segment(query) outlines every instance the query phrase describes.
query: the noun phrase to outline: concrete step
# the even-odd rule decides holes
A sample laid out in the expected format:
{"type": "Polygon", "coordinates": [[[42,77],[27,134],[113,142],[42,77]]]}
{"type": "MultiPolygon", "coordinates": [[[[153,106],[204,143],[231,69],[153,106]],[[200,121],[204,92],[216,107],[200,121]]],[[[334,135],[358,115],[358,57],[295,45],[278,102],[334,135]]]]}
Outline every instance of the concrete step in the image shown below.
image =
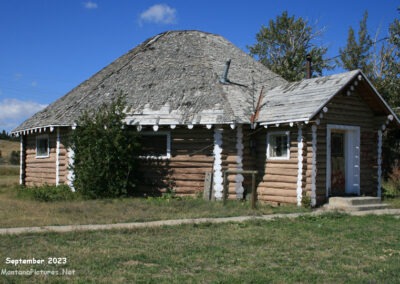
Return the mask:
{"type": "Polygon", "coordinates": [[[328,204],[324,205],[324,210],[335,210],[351,212],[360,211],[376,210],[380,210],[387,209],[388,205],[381,202],[381,199],[377,197],[331,197],[328,204]]]}
{"type": "Polygon", "coordinates": [[[359,211],[378,210],[388,209],[390,207],[386,204],[380,203],[382,204],[370,204],[364,205],[344,206],[335,206],[327,204],[328,205],[324,206],[324,209],[329,210],[334,210],[352,212],[359,211]]]}
{"type": "Polygon", "coordinates": [[[329,203],[330,205],[339,206],[354,206],[361,205],[376,204],[380,204],[382,200],[378,197],[332,197],[330,198],[329,199],[329,203]]]}

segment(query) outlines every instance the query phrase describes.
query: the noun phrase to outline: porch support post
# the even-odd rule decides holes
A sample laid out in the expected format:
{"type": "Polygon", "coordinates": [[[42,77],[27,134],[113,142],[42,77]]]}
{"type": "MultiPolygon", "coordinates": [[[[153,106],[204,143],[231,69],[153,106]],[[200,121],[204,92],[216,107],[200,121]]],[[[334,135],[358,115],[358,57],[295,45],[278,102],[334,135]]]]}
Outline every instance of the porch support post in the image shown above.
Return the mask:
{"type": "MultiPolygon", "coordinates": [[[[242,125],[238,125],[237,130],[236,136],[237,140],[236,142],[237,158],[236,160],[237,164],[237,170],[241,171],[243,168],[243,132],[242,125]]],[[[235,187],[237,199],[242,199],[244,190],[243,185],[244,178],[242,174],[237,174],[235,178],[235,187]]]]}
{"type": "Polygon", "coordinates": [[[382,130],[378,130],[378,137],[377,156],[377,167],[378,165],[377,172],[377,197],[381,197],[381,185],[382,167],[381,169],[382,161],[382,130]]]}
{"type": "Polygon", "coordinates": [[[297,197],[297,205],[301,207],[302,195],[302,187],[303,167],[303,144],[302,129],[302,125],[298,125],[298,135],[297,139],[298,157],[298,166],[297,185],[297,191],[296,189],[297,197]]]}
{"type": "Polygon", "coordinates": [[[313,124],[312,129],[312,163],[311,182],[311,206],[314,207],[316,206],[316,185],[317,165],[316,163],[317,159],[317,126],[313,124]]]}
{"type": "Polygon", "coordinates": [[[20,135],[20,171],[19,184],[21,185],[25,185],[25,150],[24,137],[22,133],[20,135]]]}
{"type": "Polygon", "coordinates": [[[223,184],[222,162],[222,137],[223,129],[221,128],[215,128],[214,131],[214,147],[213,152],[214,156],[214,160],[213,171],[214,169],[213,183],[214,195],[217,200],[222,200],[223,184]]]}
{"type": "Polygon", "coordinates": [[[56,142],[56,186],[58,186],[60,182],[59,180],[60,166],[59,168],[60,163],[59,159],[60,153],[60,130],[58,126],[56,131],[57,135],[56,142]]]}

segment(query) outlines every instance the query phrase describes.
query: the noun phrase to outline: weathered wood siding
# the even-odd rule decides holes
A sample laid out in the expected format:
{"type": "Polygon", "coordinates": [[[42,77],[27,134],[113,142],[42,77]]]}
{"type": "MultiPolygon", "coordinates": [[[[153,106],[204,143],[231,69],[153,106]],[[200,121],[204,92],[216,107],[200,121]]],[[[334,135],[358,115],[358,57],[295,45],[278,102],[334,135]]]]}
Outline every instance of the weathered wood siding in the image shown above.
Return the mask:
{"type": "MultiPolygon", "coordinates": [[[[376,195],[377,187],[377,133],[379,125],[379,118],[375,117],[371,109],[357,92],[349,96],[344,94],[340,94],[333,98],[331,102],[327,104],[328,111],[321,120],[321,124],[318,126],[317,135],[317,178],[316,183],[317,203],[321,204],[326,202],[326,185],[327,143],[326,139],[327,135],[327,124],[332,124],[352,126],[360,126],[360,195],[376,195]]],[[[306,162],[311,163],[311,158],[308,158],[306,162]]]]}
{"type": "MultiPolygon", "coordinates": [[[[289,203],[297,204],[297,192],[296,194],[298,175],[298,162],[297,139],[298,131],[297,127],[291,127],[289,128],[270,128],[260,131],[257,135],[257,169],[259,173],[258,194],[258,200],[274,204],[289,203]],[[266,149],[267,151],[267,131],[289,131],[290,135],[290,158],[286,160],[267,160],[266,149]]],[[[306,151],[302,151],[304,156],[306,151]]],[[[303,177],[301,181],[306,180],[303,177]]]]}
{"type": "MultiPolygon", "coordinates": [[[[57,129],[52,132],[48,131],[40,133],[35,133],[27,136],[24,140],[26,144],[25,165],[25,185],[29,186],[33,186],[47,184],[52,185],[56,185],[56,170],[57,152],[56,148],[57,142],[57,129]],[[49,139],[49,157],[37,157],[36,152],[36,141],[37,137],[43,135],[48,135],[49,139]]],[[[67,151],[63,143],[66,132],[66,130],[60,130],[60,143],[58,160],[59,158],[59,183],[61,184],[66,183],[66,181],[68,170],[68,158],[67,151]]]]}
{"type": "Polygon", "coordinates": [[[212,153],[213,147],[213,129],[208,130],[204,127],[196,127],[190,130],[185,127],[178,127],[172,130],[168,128],[158,130],[171,132],[171,158],[162,160],[152,159],[145,159],[141,160],[142,165],[141,169],[144,177],[144,184],[141,188],[141,191],[155,194],[159,194],[168,190],[166,189],[173,189],[176,194],[180,195],[193,196],[201,193],[204,189],[205,172],[212,172],[213,166],[213,157],[212,153]]]}
{"type": "MultiPolygon", "coordinates": [[[[239,144],[242,144],[243,148],[241,158],[238,154],[238,140],[237,139],[238,127],[233,128],[229,127],[223,127],[222,162],[222,171],[224,172],[228,170],[235,171],[239,169],[244,170],[254,170],[255,166],[255,156],[251,152],[250,146],[251,134],[251,127],[247,125],[242,127],[242,138],[239,144]]],[[[232,173],[227,175],[228,185],[227,183],[228,193],[228,199],[237,199],[238,195],[236,191],[236,178],[238,174],[232,173]]],[[[244,173],[242,185],[244,191],[243,194],[243,198],[246,198],[246,194],[251,191],[251,175],[245,174],[244,173]]]]}

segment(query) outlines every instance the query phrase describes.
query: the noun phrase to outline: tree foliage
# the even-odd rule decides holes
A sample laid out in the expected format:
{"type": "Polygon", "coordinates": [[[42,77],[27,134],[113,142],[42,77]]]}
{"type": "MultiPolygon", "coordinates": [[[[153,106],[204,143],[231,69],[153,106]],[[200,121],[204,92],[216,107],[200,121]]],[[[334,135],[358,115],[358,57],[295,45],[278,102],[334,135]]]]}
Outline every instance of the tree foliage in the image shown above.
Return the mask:
{"type": "Polygon", "coordinates": [[[373,42],[368,32],[367,27],[368,12],[366,10],[360,23],[358,34],[358,42],[355,36],[355,31],[351,26],[349,29],[347,41],[347,45],[342,49],[341,47],[339,50],[340,59],[338,62],[340,66],[347,70],[352,70],[361,69],[368,77],[372,71],[371,49],[373,42]]]}
{"type": "Polygon", "coordinates": [[[252,46],[248,46],[251,55],[257,59],[272,71],[280,75],[288,81],[297,81],[305,78],[306,64],[306,55],[310,53],[312,60],[312,67],[313,75],[322,75],[323,70],[329,70],[334,68],[323,58],[327,51],[327,47],[317,46],[314,41],[321,36],[323,30],[316,30],[309,24],[307,20],[293,16],[289,16],[287,10],[274,20],[270,20],[268,26],[262,26],[260,30],[256,35],[257,42],[252,46]]]}
{"type": "Polygon", "coordinates": [[[368,14],[366,11],[360,23],[358,34],[358,40],[356,40],[354,30],[351,26],[349,29],[347,44],[343,49],[340,49],[340,57],[337,63],[347,70],[361,69],[372,82],[379,92],[388,102],[391,106],[395,108],[400,106],[400,79],[399,75],[400,67],[400,21],[397,19],[391,24],[388,32],[388,36],[381,39],[377,39],[379,32],[373,41],[368,33],[367,24],[368,14]]]}
{"type": "Polygon", "coordinates": [[[138,174],[137,157],[139,153],[140,146],[138,142],[138,134],[134,131],[127,129],[124,124],[125,112],[125,97],[120,95],[108,105],[104,104],[93,113],[86,112],[78,119],[77,128],[73,132],[70,138],[69,144],[74,152],[74,164],[71,166],[75,174],[74,183],[74,187],[84,196],[90,198],[103,198],[125,196],[133,194],[137,183],[138,174]]]}

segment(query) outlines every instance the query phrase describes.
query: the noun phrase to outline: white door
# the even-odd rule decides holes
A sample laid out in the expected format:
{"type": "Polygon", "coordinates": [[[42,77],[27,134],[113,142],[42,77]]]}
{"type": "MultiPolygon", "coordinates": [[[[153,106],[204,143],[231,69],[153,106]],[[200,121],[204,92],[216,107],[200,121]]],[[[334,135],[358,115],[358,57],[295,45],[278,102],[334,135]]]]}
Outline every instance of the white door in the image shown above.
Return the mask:
{"type": "Polygon", "coordinates": [[[328,198],[331,195],[360,195],[360,127],[355,126],[337,125],[327,125],[327,172],[326,179],[327,190],[326,192],[328,198]]]}

